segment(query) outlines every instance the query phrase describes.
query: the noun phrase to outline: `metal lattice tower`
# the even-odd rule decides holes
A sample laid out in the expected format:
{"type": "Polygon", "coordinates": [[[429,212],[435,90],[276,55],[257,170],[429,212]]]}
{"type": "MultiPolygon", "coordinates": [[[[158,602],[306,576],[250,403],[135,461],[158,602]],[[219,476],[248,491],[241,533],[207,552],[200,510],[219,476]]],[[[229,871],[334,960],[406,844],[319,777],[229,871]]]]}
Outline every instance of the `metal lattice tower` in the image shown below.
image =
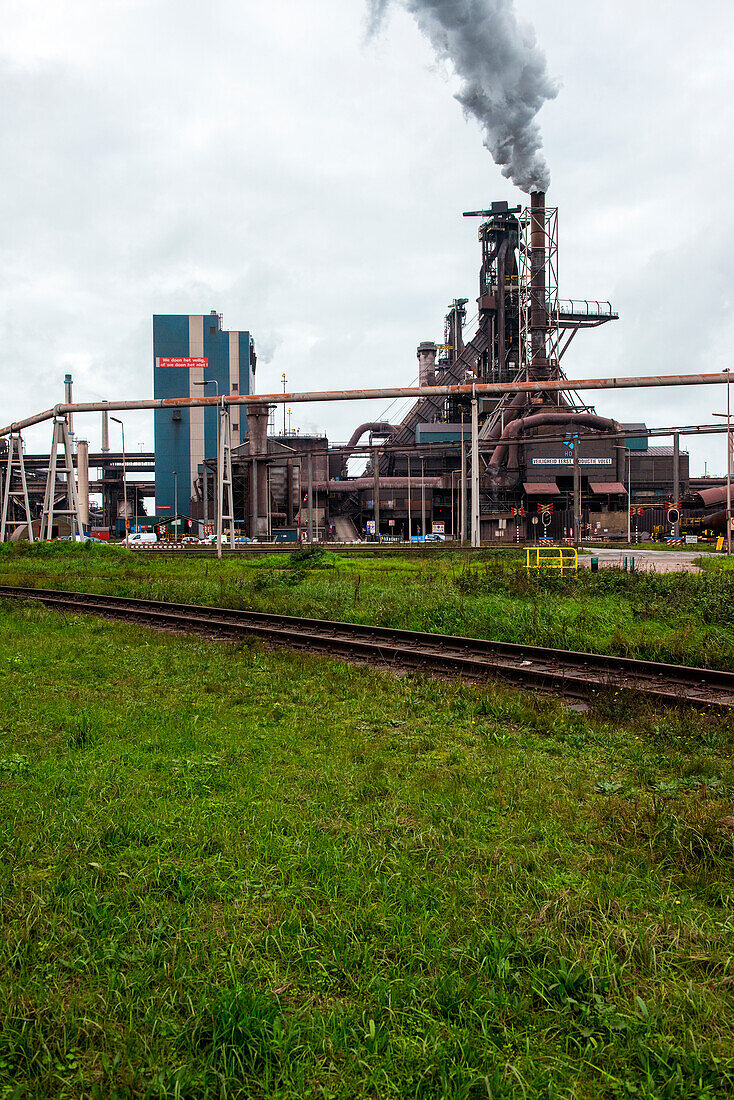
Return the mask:
{"type": "Polygon", "coordinates": [[[72,537],[83,534],[83,526],[80,509],[67,416],[55,416],[52,441],[39,537],[41,541],[51,539],[54,519],[55,515],[69,517],[72,537]],[[59,446],[63,446],[63,467],[61,471],[65,479],[66,508],[55,508],[56,484],[59,446]]]}
{"type": "Polygon", "coordinates": [[[223,529],[226,521],[228,527],[228,540],[232,549],[234,549],[234,511],[232,477],[231,442],[231,423],[229,407],[222,405],[219,410],[218,471],[217,516],[217,548],[221,548],[223,529]],[[227,511],[225,511],[225,489],[226,491],[226,505],[227,511]]]}
{"type": "Polygon", "coordinates": [[[23,442],[20,432],[9,435],[8,460],[3,498],[2,517],[0,521],[0,542],[4,542],[6,538],[6,530],[8,526],[16,529],[23,526],[27,526],[29,541],[33,543],[34,539],[23,451],[23,442]],[[8,521],[8,514],[11,497],[11,484],[16,451],[17,453],[17,463],[21,479],[25,517],[24,521],[8,521]]]}

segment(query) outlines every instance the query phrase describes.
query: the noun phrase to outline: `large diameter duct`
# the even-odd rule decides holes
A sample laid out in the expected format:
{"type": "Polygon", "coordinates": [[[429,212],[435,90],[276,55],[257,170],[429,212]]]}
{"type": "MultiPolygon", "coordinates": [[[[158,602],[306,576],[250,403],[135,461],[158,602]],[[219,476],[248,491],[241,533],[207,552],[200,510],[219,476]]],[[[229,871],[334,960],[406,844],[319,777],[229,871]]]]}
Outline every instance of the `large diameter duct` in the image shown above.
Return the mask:
{"type": "Polygon", "coordinates": [[[247,417],[249,440],[249,452],[252,460],[251,495],[254,499],[251,500],[250,514],[252,519],[253,537],[266,536],[268,525],[268,485],[266,456],[268,445],[267,429],[272,405],[251,406],[248,410],[247,417]]]}
{"type": "Polygon", "coordinates": [[[582,427],[602,432],[607,431],[619,432],[621,428],[616,421],[590,413],[558,412],[540,412],[514,421],[507,425],[491,456],[488,468],[488,473],[492,482],[499,482],[503,476],[502,467],[506,467],[505,476],[509,476],[509,470],[518,468],[517,444],[521,435],[530,430],[544,426],[555,425],[582,427]]]}
{"type": "Polygon", "coordinates": [[[251,457],[267,455],[267,430],[270,415],[272,408],[270,404],[248,408],[247,415],[248,431],[250,447],[249,452],[251,457]]]}
{"type": "Polygon", "coordinates": [[[389,436],[397,429],[388,422],[382,421],[375,421],[361,423],[353,432],[346,445],[346,450],[344,455],[341,476],[347,476],[347,463],[352,453],[363,436],[369,432],[375,435],[389,436]]]}
{"type": "Polygon", "coordinates": [[[437,346],[433,341],[423,341],[418,346],[417,351],[417,355],[419,366],[419,386],[432,385],[435,383],[435,377],[437,346]]]}
{"type": "Polygon", "coordinates": [[[83,526],[87,527],[89,523],[89,442],[80,440],[77,446],[77,470],[80,519],[83,526]]]}

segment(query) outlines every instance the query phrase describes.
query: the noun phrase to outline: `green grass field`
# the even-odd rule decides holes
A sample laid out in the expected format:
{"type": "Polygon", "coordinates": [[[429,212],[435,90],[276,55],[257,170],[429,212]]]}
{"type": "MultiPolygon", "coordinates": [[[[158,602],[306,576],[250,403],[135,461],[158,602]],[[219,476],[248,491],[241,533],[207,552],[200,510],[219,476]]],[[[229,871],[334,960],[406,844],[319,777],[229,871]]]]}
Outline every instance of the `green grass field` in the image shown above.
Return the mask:
{"type": "MultiPolygon", "coordinates": [[[[592,716],[507,689],[408,677],[249,646],[217,644],[5,603],[0,681],[1,898],[0,1098],[396,1097],[723,1098],[734,1093],[732,856],[734,780],[732,723],[697,715],[641,711],[627,699],[611,699],[592,716]]],[[[38,583],[146,586],[163,593],[167,584],[212,601],[220,577],[175,576],[172,563],[131,563],[118,578],[101,551],[54,573],[59,555],[32,558],[38,583]]],[[[340,567],[290,582],[258,584],[259,571],[223,574],[221,593],[286,602],[291,593],[323,610],[330,592],[354,596],[355,580],[340,567]]],[[[402,615],[399,577],[413,595],[430,587],[420,566],[390,575],[390,593],[375,613],[402,615]]],[[[378,587],[365,570],[354,609],[363,614],[378,587]]],[[[471,594],[455,585],[469,622],[471,594]]],[[[426,607],[443,606],[427,591],[426,607]]]]}
{"type": "Polygon", "coordinates": [[[702,575],[579,571],[579,576],[527,578],[519,552],[501,551],[472,556],[453,552],[437,556],[342,558],[327,551],[312,558],[283,555],[220,561],[167,559],[116,548],[51,544],[0,547],[0,583],[74,588],[155,599],[160,598],[353,621],[632,656],[711,667],[734,668],[734,571],[708,558],[702,575]]]}

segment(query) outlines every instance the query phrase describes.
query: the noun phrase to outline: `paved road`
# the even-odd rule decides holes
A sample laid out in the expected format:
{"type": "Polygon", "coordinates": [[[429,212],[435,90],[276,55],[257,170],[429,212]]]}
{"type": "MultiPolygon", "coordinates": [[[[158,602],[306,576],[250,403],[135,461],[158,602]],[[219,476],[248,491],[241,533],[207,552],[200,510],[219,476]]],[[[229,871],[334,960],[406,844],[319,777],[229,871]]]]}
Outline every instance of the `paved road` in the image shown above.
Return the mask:
{"type": "Polygon", "coordinates": [[[592,555],[599,559],[599,567],[614,567],[621,568],[624,557],[634,557],[635,570],[661,572],[701,572],[696,562],[701,555],[700,551],[692,550],[655,550],[634,547],[626,550],[615,548],[591,548],[588,554],[579,554],[579,564],[590,568],[592,555]]]}

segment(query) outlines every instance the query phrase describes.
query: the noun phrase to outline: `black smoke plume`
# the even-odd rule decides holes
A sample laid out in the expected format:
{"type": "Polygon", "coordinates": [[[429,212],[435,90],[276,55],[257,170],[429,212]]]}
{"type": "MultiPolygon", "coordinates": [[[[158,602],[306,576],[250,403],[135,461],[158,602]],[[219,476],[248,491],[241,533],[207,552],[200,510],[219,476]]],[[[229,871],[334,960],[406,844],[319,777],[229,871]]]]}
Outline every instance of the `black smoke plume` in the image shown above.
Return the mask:
{"type": "MultiPolygon", "coordinates": [[[[463,83],[456,97],[468,115],[479,120],[483,133],[484,143],[505,175],[524,191],[547,190],[551,178],[542,150],[542,139],[536,117],[543,104],[557,95],[559,86],[548,74],[545,55],[538,45],[532,27],[519,23],[512,0],[396,0],[413,15],[421,31],[429,40],[439,59],[449,61],[463,83]]],[[[369,0],[368,33],[377,33],[391,0],[369,0]]]]}

